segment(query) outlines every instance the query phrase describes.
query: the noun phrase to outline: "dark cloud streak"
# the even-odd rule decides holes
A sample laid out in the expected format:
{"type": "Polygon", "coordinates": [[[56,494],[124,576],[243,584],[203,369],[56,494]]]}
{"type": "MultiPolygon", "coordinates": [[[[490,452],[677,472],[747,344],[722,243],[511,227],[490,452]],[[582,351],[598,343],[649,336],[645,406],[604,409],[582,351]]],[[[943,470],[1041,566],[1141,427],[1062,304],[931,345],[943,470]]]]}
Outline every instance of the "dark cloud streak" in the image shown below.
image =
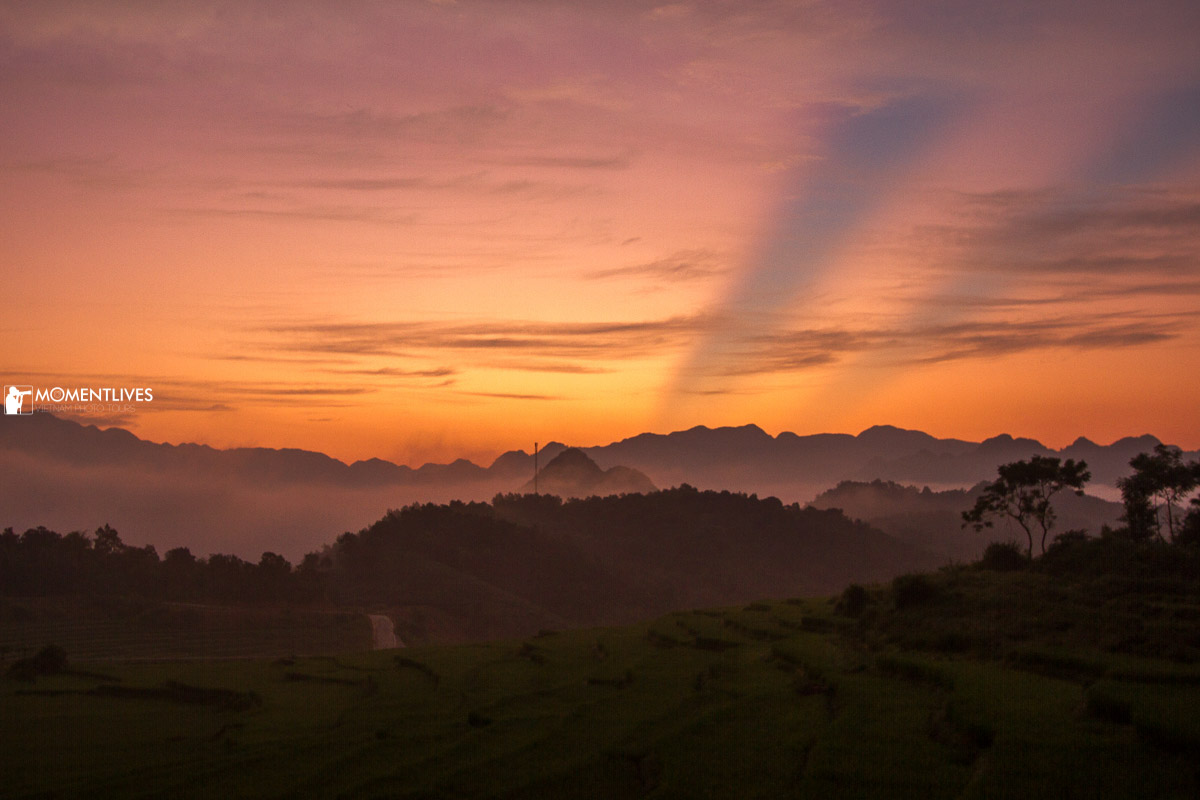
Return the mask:
{"type": "Polygon", "coordinates": [[[714,254],[706,250],[687,250],[675,253],[668,257],[645,263],[599,270],[588,273],[583,277],[595,280],[634,278],[642,278],[672,283],[678,283],[706,279],[727,272],[727,268],[718,264],[714,254]]]}
{"type": "Polygon", "coordinates": [[[1029,193],[1008,192],[961,196],[966,209],[962,223],[925,231],[931,242],[968,252],[952,259],[967,272],[994,272],[1000,275],[1069,275],[1122,277],[1133,274],[1186,278],[1195,276],[1200,269],[1200,204],[1192,194],[1161,190],[1129,189],[1111,192],[1103,201],[1070,201],[1066,190],[1029,193]]]}
{"type": "Polygon", "coordinates": [[[557,401],[567,399],[560,396],[536,394],[504,393],[499,392],[459,392],[459,394],[468,396],[488,398],[527,401],[557,401]]]}
{"type": "Polygon", "coordinates": [[[318,355],[345,354],[364,356],[393,356],[429,351],[520,353],[546,359],[579,358],[594,360],[629,358],[656,354],[681,345],[709,324],[706,317],[676,317],[657,321],[557,323],[510,321],[488,321],[470,324],[400,322],[392,323],[337,323],[318,322],[265,328],[267,347],[288,352],[318,355]]]}
{"type": "Polygon", "coordinates": [[[835,365],[847,355],[872,352],[883,361],[897,365],[933,364],[967,359],[990,358],[1043,349],[1089,350],[1134,347],[1178,338],[1183,325],[1178,315],[1150,315],[1130,322],[1114,315],[1095,315],[1075,318],[1067,317],[1022,321],[978,321],[904,328],[824,329],[788,331],[744,339],[714,374],[729,377],[785,373],[835,365]]]}

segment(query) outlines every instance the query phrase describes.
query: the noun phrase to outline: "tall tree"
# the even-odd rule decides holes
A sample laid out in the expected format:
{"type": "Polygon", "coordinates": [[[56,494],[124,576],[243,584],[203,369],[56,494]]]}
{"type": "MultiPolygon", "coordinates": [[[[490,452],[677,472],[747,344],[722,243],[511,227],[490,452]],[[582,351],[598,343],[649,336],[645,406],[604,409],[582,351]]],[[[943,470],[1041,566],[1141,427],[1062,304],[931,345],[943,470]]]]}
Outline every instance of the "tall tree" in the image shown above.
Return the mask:
{"type": "Polygon", "coordinates": [[[1179,447],[1157,444],[1153,453],[1141,453],[1129,461],[1135,473],[1118,481],[1126,511],[1125,517],[1132,535],[1141,539],[1155,534],[1161,539],[1175,541],[1183,522],[1181,506],[1186,497],[1200,485],[1200,462],[1184,463],[1179,447]],[[1164,520],[1167,534],[1163,535],[1164,520]]]}
{"type": "Polygon", "coordinates": [[[998,466],[998,479],[987,485],[973,508],[963,513],[963,526],[971,525],[977,530],[993,527],[996,518],[1010,518],[1022,527],[1027,537],[1027,556],[1032,560],[1034,531],[1041,531],[1041,552],[1045,553],[1047,535],[1054,524],[1055,514],[1051,501],[1053,495],[1064,489],[1072,489],[1076,494],[1083,495],[1082,487],[1091,477],[1085,462],[1068,459],[1065,463],[1054,457],[1033,456],[1029,461],[1018,461],[998,466]]]}

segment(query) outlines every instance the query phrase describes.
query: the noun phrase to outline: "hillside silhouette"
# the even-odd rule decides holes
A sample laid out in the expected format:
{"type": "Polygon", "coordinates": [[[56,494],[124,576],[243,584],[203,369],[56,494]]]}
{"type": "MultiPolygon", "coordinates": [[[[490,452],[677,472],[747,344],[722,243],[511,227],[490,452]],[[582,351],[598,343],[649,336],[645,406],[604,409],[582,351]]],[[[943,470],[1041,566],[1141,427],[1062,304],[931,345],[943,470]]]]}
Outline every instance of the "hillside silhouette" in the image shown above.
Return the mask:
{"type": "Polygon", "coordinates": [[[548,495],[498,495],[493,502],[414,506],[392,513],[357,534],[345,534],[320,555],[328,560],[333,598],[338,602],[394,608],[399,635],[419,642],[434,633],[419,626],[433,612],[442,631],[473,639],[523,634],[542,628],[628,622],[675,608],[743,602],[776,594],[829,593],[852,581],[879,580],[937,563],[931,556],[837,512],[807,508],[735,493],[703,491],[687,486],[665,491],[564,501],[548,495]]]}

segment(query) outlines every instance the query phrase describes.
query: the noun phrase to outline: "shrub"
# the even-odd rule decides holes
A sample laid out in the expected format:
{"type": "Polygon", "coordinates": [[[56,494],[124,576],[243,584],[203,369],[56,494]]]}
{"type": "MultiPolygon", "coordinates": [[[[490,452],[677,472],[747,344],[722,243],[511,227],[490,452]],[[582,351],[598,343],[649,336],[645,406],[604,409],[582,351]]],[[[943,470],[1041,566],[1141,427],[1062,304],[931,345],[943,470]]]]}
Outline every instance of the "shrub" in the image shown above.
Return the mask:
{"type": "Polygon", "coordinates": [[[1086,543],[1091,540],[1084,529],[1071,529],[1057,536],[1050,544],[1049,550],[1054,551],[1061,551],[1068,548],[1075,547],[1086,543]]]}
{"type": "Polygon", "coordinates": [[[6,673],[12,679],[32,682],[39,676],[63,673],[67,667],[67,654],[62,648],[52,644],[44,647],[34,656],[18,660],[11,665],[6,673]]]}
{"type": "Polygon", "coordinates": [[[907,574],[896,577],[892,583],[892,591],[895,604],[897,609],[902,609],[927,604],[935,600],[938,594],[937,588],[927,576],[919,574],[907,574]]]}
{"type": "Polygon", "coordinates": [[[1176,544],[1188,546],[1200,546],[1200,503],[1197,508],[1189,512],[1176,536],[1175,541],[1176,544]]]}
{"type": "Polygon", "coordinates": [[[1029,561],[1025,553],[1016,542],[993,542],[988,545],[979,563],[983,569],[998,571],[1009,571],[1020,570],[1026,567],[1029,561]]]}
{"type": "Polygon", "coordinates": [[[51,644],[45,646],[36,654],[31,659],[33,667],[39,674],[48,675],[62,673],[67,667],[67,655],[64,649],[56,645],[51,644]]]}
{"type": "Polygon", "coordinates": [[[858,584],[850,584],[843,592],[835,609],[837,613],[852,617],[858,617],[862,615],[869,600],[869,596],[865,588],[858,584]]]}

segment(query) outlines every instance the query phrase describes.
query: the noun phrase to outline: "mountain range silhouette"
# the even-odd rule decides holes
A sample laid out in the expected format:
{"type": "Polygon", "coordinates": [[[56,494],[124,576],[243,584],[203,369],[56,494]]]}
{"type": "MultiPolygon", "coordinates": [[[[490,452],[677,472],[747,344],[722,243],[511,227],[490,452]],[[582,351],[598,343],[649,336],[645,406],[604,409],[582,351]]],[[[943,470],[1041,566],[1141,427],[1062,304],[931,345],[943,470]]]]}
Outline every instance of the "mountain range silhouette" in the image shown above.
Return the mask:
{"type": "MultiPolygon", "coordinates": [[[[295,557],[330,539],[335,533],[368,525],[386,510],[417,501],[483,500],[524,486],[533,477],[534,455],[520,449],[503,453],[486,467],[463,459],[413,468],[376,458],[345,463],[322,453],[297,449],[246,448],[218,449],[206,445],[153,443],[120,428],[103,429],[42,413],[0,419],[0,525],[16,527],[46,525],[62,530],[89,529],[108,522],[119,528],[129,542],[163,547],[183,545],[256,557],[266,548],[295,557]]],[[[1057,452],[1035,440],[1002,434],[977,443],[883,425],[852,434],[770,435],[755,425],[716,428],[698,427],[667,434],[645,433],[603,446],[573,448],[590,460],[609,483],[564,487],[569,495],[618,493],[689,484],[701,489],[728,489],[805,503],[844,480],[881,480],[940,489],[967,488],[995,476],[996,465],[1040,454],[1087,460],[1095,484],[1111,486],[1129,472],[1128,459],[1160,442],[1153,436],[1126,437],[1106,446],[1081,438],[1057,452]]],[[[552,441],[538,456],[547,467],[568,447],[552,441]]]]}
{"type": "MultiPolygon", "coordinates": [[[[1032,439],[1001,434],[978,443],[955,439],[939,439],[923,432],[886,425],[873,426],[858,434],[819,434],[803,436],[784,431],[774,438],[754,424],[737,427],[697,427],[667,434],[644,433],[603,446],[577,447],[603,470],[620,465],[641,471],[661,487],[686,482],[699,487],[760,491],[754,484],[820,483],[825,489],[842,480],[886,480],[969,485],[994,476],[996,464],[1039,454],[1087,460],[1095,483],[1110,485],[1129,472],[1128,459],[1150,450],[1161,441],[1150,434],[1123,438],[1104,446],[1081,437],[1059,451],[1032,439]]],[[[156,468],[216,469],[251,474],[260,481],[320,482],[355,486],[439,482],[464,483],[533,475],[534,457],[523,449],[505,452],[485,468],[463,458],[446,464],[428,463],[416,468],[376,458],[346,463],[319,452],[290,448],[216,448],[191,442],[176,445],[148,442],[121,428],[102,429],[43,413],[0,421],[0,450],[15,450],[78,465],[115,464],[156,468]]],[[[568,448],[563,443],[551,441],[539,453],[547,463],[568,448]]],[[[1200,451],[1185,452],[1185,459],[1200,456],[1200,451]]]]}

